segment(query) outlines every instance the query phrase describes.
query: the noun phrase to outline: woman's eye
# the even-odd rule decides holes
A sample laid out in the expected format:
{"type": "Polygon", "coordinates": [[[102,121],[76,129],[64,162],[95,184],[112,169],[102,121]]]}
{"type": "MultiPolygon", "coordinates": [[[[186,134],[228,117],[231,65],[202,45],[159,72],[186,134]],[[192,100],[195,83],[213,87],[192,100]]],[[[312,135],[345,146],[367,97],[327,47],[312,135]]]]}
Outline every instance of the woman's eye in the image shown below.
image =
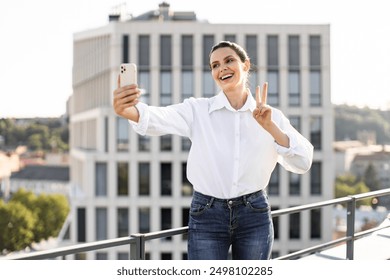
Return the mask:
{"type": "Polygon", "coordinates": [[[214,69],[218,67],[218,64],[213,64],[212,67],[212,69],[214,69]]]}

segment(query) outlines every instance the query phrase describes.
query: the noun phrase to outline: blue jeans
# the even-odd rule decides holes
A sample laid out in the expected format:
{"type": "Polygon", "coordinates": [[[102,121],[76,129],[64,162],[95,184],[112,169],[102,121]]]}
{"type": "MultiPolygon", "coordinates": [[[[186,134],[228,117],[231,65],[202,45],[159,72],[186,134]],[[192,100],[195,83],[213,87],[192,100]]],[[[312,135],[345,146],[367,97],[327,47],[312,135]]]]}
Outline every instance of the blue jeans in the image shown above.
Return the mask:
{"type": "Polygon", "coordinates": [[[264,191],[260,191],[233,199],[220,199],[194,192],[190,210],[189,225],[188,248],[188,258],[191,260],[204,260],[208,259],[219,260],[228,259],[229,248],[232,247],[232,259],[240,260],[247,259],[258,260],[270,258],[274,238],[273,235],[273,227],[270,208],[267,195],[264,191]]]}

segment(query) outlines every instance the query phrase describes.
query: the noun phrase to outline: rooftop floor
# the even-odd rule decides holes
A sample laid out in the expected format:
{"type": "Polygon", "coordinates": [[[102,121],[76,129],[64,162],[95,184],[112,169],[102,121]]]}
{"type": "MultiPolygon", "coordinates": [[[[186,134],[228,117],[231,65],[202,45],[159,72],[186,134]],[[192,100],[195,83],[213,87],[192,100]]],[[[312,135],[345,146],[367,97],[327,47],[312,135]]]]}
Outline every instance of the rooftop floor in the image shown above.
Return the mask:
{"type": "MultiPolygon", "coordinates": [[[[381,229],[367,236],[361,238],[354,241],[354,260],[390,260],[390,227],[386,227],[388,228],[381,229]]],[[[339,246],[319,252],[315,254],[300,258],[303,260],[331,260],[346,259],[346,244],[344,244],[339,246]]],[[[390,226],[390,215],[381,223],[380,227],[390,226]]]]}

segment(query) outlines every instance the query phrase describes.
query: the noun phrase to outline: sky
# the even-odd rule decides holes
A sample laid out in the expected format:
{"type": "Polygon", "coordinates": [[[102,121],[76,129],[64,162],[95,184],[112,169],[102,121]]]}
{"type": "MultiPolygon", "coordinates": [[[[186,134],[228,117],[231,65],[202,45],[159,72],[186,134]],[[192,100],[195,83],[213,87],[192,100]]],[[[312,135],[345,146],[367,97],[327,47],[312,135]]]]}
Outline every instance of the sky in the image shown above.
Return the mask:
{"type": "MultiPolygon", "coordinates": [[[[157,9],[162,0],[17,0],[1,0],[0,5],[0,118],[60,117],[66,110],[66,102],[72,93],[73,35],[78,32],[100,27],[108,24],[108,14],[121,4],[125,4],[127,13],[136,16],[148,11],[157,9]]],[[[348,1],[336,0],[214,0],[210,1],[166,0],[174,11],[194,11],[199,19],[207,20],[211,23],[320,24],[329,24],[331,35],[331,83],[332,103],[343,104],[385,109],[390,107],[390,19],[386,5],[388,1],[380,0],[365,1],[361,0],[348,1]]]]}

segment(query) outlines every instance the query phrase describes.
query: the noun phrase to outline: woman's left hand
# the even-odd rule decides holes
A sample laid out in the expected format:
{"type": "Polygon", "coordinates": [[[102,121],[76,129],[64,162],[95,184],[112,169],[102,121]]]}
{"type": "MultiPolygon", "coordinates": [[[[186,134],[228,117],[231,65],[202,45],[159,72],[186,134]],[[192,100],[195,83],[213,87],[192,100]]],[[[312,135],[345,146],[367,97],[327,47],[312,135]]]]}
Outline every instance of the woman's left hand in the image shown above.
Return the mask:
{"type": "Polygon", "coordinates": [[[253,112],[253,116],[258,123],[265,129],[267,130],[271,127],[272,123],[272,118],[271,120],[272,112],[271,107],[267,105],[267,95],[268,83],[264,83],[262,88],[262,92],[260,94],[260,86],[256,86],[256,107],[254,111],[253,112]]]}

